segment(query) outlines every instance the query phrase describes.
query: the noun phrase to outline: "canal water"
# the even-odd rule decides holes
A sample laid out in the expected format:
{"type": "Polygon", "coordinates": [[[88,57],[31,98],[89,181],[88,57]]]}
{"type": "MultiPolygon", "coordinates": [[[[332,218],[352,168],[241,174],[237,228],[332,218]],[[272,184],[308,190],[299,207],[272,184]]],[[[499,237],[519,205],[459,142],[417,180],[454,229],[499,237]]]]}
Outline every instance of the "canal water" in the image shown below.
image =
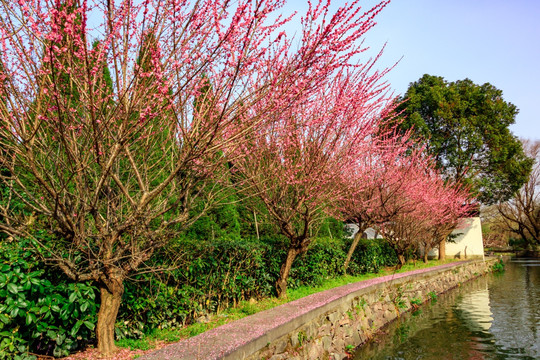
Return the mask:
{"type": "Polygon", "coordinates": [[[354,359],[442,359],[446,360],[477,359],[540,359],[540,259],[514,259],[506,263],[506,271],[478,278],[439,296],[436,300],[421,306],[417,311],[405,314],[387,327],[370,342],[357,350],[354,359]]]}

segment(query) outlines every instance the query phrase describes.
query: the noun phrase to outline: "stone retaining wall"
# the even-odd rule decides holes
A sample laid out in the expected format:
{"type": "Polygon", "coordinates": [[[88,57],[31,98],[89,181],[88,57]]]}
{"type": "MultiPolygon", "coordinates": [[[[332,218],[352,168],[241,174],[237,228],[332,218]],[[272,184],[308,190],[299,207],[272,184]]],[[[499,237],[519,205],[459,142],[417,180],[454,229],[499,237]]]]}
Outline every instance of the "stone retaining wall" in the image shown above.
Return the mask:
{"type": "Polygon", "coordinates": [[[367,341],[381,328],[404,312],[409,310],[418,303],[428,301],[430,297],[458,286],[462,283],[490,271],[495,258],[484,261],[474,261],[454,263],[364,281],[321,292],[245,318],[209,331],[197,336],[166,347],[143,357],[140,359],[244,359],[248,360],[263,359],[277,360],[284,359],[343,359],[347,357],[347,348],[353,348],[367,341]]]}

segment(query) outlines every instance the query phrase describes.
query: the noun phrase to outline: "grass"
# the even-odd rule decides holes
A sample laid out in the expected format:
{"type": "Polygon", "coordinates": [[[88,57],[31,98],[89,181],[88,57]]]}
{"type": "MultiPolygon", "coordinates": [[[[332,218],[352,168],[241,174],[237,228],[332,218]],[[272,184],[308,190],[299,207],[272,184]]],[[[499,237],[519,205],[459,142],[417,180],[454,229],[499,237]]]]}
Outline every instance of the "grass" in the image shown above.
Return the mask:
{"type": "Polygon", "coordinates": [[[390,268],[386,268],[377,273],[369,273],[356,276],[344,275],[337,278],[328,279],[322,284],[318,286],[302,286],[296,289],[291,289],[287,291],[287,298],[283,299],[279,299],[274,297],[263,299],[255,303],[247,301],[240,302],[236,307],[227,309],[220,313],[211,315],[210,320],[206,323],[198,323],[192,324],[181,329],[156,329],[151,333],[146,335],[141,339],[124,339],[116,342],[117,346],[126,348],[146,350],[155,347],[156,344],[162,342],[174,342],[197,335],[214,328],[242,318],[301,298],[316,293],[352,283],[366,280],[378,277],[430,267],[452,262],[457,260],[447,260],[443,261],[435,260],[431,260],[427,263],[419,262],[409,263],[405,264],[401,269],[390,268]]]}
{"type": "Polygon", "coordinates": [[[154,347],[154,346],[150,344],[150,339],[144,338],[142,339],[124,339],[116,341],[116,345],[120,347],[127,348],[131,350],[139,349],[142,350],[148,350],[154,347]]]}

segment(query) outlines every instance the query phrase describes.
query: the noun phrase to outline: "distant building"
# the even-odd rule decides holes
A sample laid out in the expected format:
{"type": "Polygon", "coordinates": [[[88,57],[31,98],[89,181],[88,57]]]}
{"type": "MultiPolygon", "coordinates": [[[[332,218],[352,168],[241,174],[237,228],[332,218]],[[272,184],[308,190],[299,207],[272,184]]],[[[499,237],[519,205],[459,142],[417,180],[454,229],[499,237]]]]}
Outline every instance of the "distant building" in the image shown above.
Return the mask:
{"type": "MultiPolygon", "coordinates": [[[[452,242],[446,242],[446,258],[453,258],[467,259],[478,258],[484,259],[484,250],[480,218],[476,215],[475,217],[461,218],[456,228],[452,233],[454,236],[452,242]]],[[[369,228],[363,233],[362,238],[368,239],[383,238],[381,234],[374,228],[369,228]]],[[[358,231],[358,225],[350,223],[345,225],[346,232],[349,233],[352,239],[358,231]]],[[[438,258],[438,248],[430,250],[429,258],[438,258]]]]}
{"type": "MultiPolygon", "coordinates": [[[[376,230],[370,227],[363,232],[362,238],[369,239],[373,239],[377,238],[381,239],[382,237],[376,230]]],[[[351,234],[350,237],[354,239],[354,237],[358,231],[358,227],[356,224],[348,223],[350,224],[345,224],[345,228],[346,232],[351,234]]]]}
{"type": "MultiPolygon", "coordinates": [[[[477,217],[462,218],[456,228],[452,233],[455,237],[452,242],[446,242],[446,258],[457,258],[464,259],[479,258],[484,259],[484,250],[480,218],[476,216],[477,217]]],[[[434,249],[429,252],[430,258],[438,256],[438,249],[434,249]]]]}

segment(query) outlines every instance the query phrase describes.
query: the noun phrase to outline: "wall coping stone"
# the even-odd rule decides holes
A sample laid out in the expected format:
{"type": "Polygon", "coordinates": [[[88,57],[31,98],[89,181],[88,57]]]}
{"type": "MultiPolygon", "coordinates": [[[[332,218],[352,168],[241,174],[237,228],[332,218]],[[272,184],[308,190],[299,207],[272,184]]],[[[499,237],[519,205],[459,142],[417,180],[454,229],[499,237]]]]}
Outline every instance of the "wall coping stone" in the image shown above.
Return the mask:
{"type": "Polygon", "coordinates": [[[169,345],[140,357],[141,360],[155,360],[176,359],[189,360],[242,359],[258,351],[275,340],[293,331],[318,316],[335,309],[356,297],[371,290],[375,287],[383,287],[392,284],[404,282],[414,277],[422,278],[446,271],[451,268],[457,268],[473,262],[485,262],[483,261],[468,260],[445,264],[433,267],[379,277],[349,284],[310,295],[282,305],[240,319],[210,330],[198,335],[169,345]]]}

